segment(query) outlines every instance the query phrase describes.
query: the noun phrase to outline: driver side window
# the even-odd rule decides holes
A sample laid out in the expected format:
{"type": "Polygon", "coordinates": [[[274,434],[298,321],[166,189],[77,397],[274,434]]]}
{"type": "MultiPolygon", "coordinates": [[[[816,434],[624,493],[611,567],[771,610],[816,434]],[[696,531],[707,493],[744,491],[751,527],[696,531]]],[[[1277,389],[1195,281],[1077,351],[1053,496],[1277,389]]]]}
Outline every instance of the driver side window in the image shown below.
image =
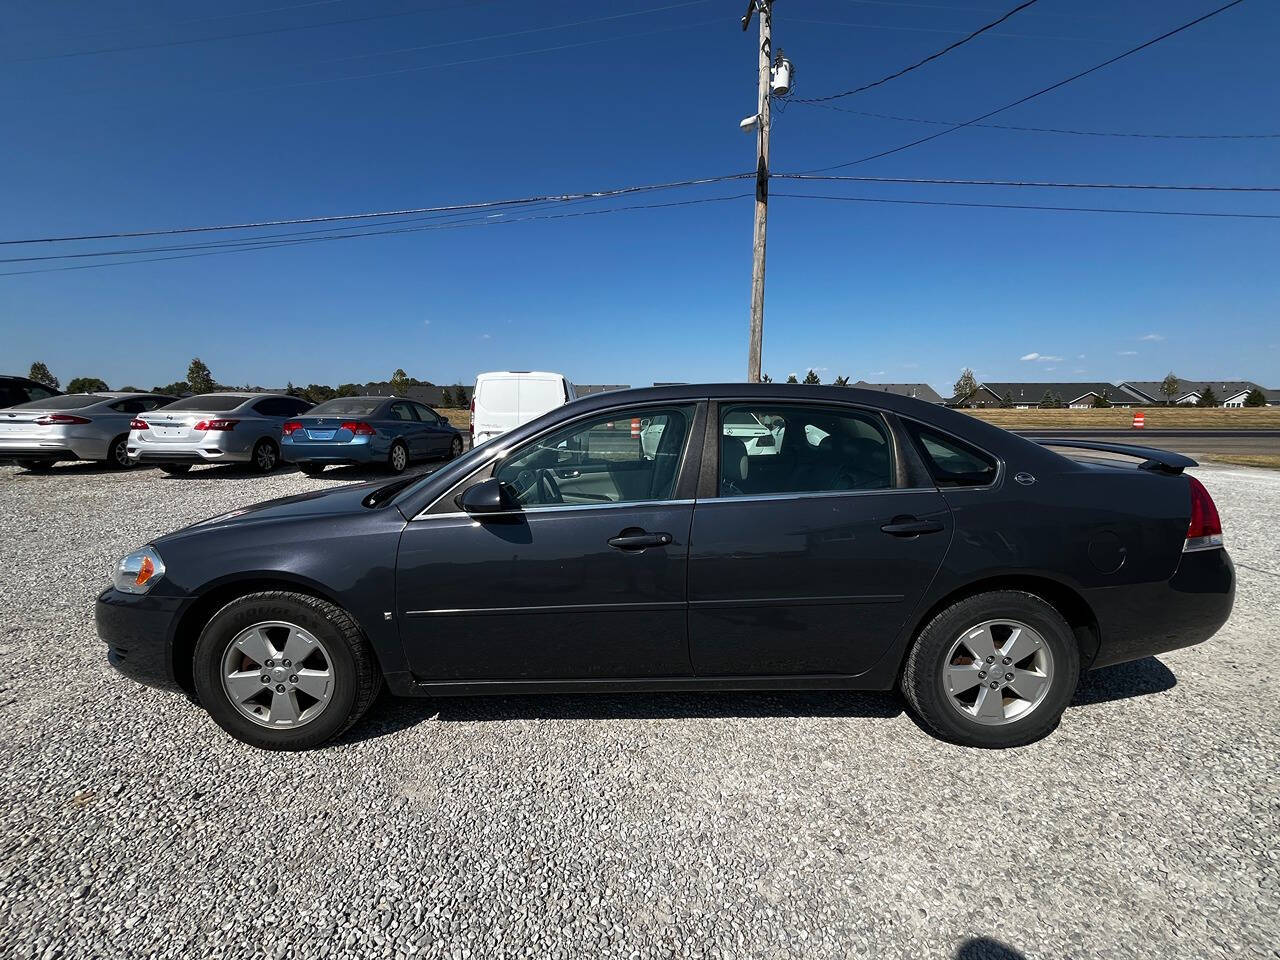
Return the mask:
{"type": "Polygon", "coordinates": [[[693,406],[616,412],[577,423],[535,441],[518,450],[496,468],[494,475],[523,507],[639,502],[671,499],[692,417],[693,406]]]}

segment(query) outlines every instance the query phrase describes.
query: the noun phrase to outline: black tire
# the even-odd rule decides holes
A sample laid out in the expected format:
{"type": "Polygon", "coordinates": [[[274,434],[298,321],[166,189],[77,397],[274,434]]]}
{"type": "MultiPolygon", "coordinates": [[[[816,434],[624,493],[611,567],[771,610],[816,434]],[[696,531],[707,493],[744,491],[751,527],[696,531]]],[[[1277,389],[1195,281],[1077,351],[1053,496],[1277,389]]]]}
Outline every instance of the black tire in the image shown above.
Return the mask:
{"type": "Polygon", "coordinates": [[[256,443],[251,454],[249,465],[253,472],[261,474],[268,474],[274,471],[279,464],[280,460],[279,448],[271,439],[263,438],[256,443]]]}
{"type": "Polygon", "coordinates": [[[20,459],[15,462],[25,470],[35,473],[44,473],[50,471],[54,464],[52,460],[40,460],[20,459]]]}
{"type": "Polygon", "coordinates": [[[461,436],[455,436],[451,442],[450,451],[448,455],[449,460],[456,459],[462,455],[463,451],[463,442],[461,436]]]}
{"type": "Polygon", "coordinates": [[[127,449],[128,433],[114,439],[108,449],[107,463],[110,468],[121,470],[132,468],[136,464],[128,458],[127,449]]]}
{"type": "Polygon", "coordinates": [[[203,628],[194,651],[193,674],[200,703],[227,733],[246,744],[268,750],[303,750],[317,747],[340,735],[358,721],[373,702],[381,686],[381,672],[370,647],[354,621],[342,608],[313,596],[283,591],[270,591],[245,595],[220,608],[203,628]],[[283,621],[301,626],[324,644],[334,675],[334,691],[323,711],[313,719],[295,727],[276,729],[259,725],[241,714],[227,695],[222,684],[222,663],[229,644],[245,627],[266,621],[283,621]]]}
{"type": "Polygon", "coordinates": [[[160,469],[167,474],[172,475],[179,475],[187,473],[190,470],[192,465],[188,463],[166,463],[160,465],[160,469]]]}
{"type": "Polygon", "coordinates": [[[300,463],[299,468],[304,474],[310,477],[317,477],[323,474],[326,465],[313,463],[300,463]]]}
{"type": "Polygon", "coordinates": [[[1039,740],[1055,729],[1078,684],[1080,668],[1079,646],[1069,625],[1055,607],[1036,595],[1018,590],[997,590],[962,599],[939,612],[921,630],[908,653],[900,683],[906,701],[923,726],[937,737],[967,746],[999,749],[1024,745],[1039,740]],[[958,710],[945,686],[948,653],[961,634],[977,624],[1005,618],[1023,623],[1041,635],[1052,657],[1053,668],[1047,690],[1036,706],[1023,717],[1014,718],[995,726],[982,724],[958,710]]]}
{"type": "Polygon", "coordinates": [[[401,440],[396,440],[390,447],[386,465],[390,473],[397,474],[403,473],[409,462],[408,448],[401,440]],[[399,457],[397,451],[401,452],[399,457]]]}

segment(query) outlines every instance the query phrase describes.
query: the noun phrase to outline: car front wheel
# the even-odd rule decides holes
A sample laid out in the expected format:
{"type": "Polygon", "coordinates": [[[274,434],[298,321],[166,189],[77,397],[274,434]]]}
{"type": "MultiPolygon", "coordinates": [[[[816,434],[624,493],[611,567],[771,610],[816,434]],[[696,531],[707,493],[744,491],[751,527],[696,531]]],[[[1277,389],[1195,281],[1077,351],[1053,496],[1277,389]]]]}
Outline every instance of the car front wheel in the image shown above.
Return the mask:
{"type": "Polygon", "coordinates": [[[901,681],[902,692],[918,719],[935,735],[970,747],[1000,748],[1020,746],[1043,738],[1057,725],[1077,686],[1080,668],[1079,650],[1072,630],[1056,608],[1038,596],[1018,590],[1000,590],[975,595],[948,606],[931,619],[919,633],[908,654],[901,681]]]}
{"type": "Polygon", "coordinates": [[[244,595],[221,608],[206,624],[196,644],[193,671],[199,699],[216,722],[235,738],[262,749],[299,750],[316,747],[334,738],[358,721],[375,699],[382,677],[369,645],[350,616],[338,606],[313,596],[281,590],[244,595]]]}

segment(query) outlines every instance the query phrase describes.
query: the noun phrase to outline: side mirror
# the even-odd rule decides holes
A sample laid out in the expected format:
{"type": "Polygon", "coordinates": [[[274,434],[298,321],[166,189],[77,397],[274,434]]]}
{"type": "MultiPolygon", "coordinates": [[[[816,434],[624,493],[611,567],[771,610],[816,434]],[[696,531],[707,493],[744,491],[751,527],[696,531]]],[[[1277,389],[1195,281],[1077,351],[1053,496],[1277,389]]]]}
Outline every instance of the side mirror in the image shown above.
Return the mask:
{"type": "Polygon", "coordinates": [[[520,510],[520,505],[509,493],[505,485],[496,478],[490,478],[469,487],[455,499],[455,503],[465,512],[474,516],[481,516],[520,510]]]}

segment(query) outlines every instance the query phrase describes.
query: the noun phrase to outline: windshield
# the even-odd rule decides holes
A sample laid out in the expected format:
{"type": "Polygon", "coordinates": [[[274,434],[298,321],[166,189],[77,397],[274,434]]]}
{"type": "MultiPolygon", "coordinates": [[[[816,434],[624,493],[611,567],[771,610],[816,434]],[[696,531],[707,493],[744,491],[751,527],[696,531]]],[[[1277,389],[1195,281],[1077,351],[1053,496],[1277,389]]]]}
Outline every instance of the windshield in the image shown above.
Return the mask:
{"type": "Polygon", "coordinates": [[[181,399],[165,407],[166,412],[173,410],[194,410],[214,412],[229,411],[246,402],[246,397],[235,395],[207,394],[181,399]]]}
{"type": "Polygon", "coordinates": [[[29,408],[46,410],[57,409],[69,409],[80,408],[104,401],[106,397],[95,394],[68,394],[18,404],[9,409],[18,409],[29,408]]]}
{"type": "Polygon", "coordinates": [[[383,403],[385,398],[369,397],[348,397],[329,400],[321,403],[307,411],[307,416],[321,417],[330,416],[369,416],[383,403]]]}

